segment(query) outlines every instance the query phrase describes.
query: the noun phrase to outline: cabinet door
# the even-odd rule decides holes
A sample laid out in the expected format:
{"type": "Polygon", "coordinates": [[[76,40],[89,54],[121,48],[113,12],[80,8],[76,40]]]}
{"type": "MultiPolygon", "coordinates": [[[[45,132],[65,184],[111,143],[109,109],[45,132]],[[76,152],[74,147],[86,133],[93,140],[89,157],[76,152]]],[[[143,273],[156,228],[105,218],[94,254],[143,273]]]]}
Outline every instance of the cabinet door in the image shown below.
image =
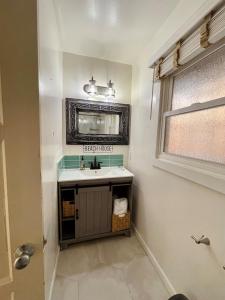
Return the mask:
{"type": "Polygon", "coordinates": [[[79,238],[87,236],[91,236],[109,232],[111,231],[112,206],[112,194],[110,190],[109,186],[103,186],[99,187],[79,188],[77,197],[76,206],[76,238],[79,238]]]}

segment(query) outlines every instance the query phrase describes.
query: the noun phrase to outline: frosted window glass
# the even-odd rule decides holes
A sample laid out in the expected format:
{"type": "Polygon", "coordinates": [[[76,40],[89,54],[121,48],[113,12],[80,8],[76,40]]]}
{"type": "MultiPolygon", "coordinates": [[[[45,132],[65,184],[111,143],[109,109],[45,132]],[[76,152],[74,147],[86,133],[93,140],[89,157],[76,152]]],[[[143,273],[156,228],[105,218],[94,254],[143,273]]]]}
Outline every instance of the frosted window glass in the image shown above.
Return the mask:
{"type": "Polygon", "coordinates": [[[171,154],[199,159],[225,164],[225,106],[221,106],[219,107],[213,108],[167,117],[166,124],[166,133],[164,147],[164,152],[171,154]]]}
{"type": "Polygon", "coordinates": [[[220,98],[225,97],[225,47],[224,47],[202,60],[174,78],[174,82],[172,104],[172,110],[177,109],[189,106],[194,103],[199,102],[204,102],[220,98]]]}

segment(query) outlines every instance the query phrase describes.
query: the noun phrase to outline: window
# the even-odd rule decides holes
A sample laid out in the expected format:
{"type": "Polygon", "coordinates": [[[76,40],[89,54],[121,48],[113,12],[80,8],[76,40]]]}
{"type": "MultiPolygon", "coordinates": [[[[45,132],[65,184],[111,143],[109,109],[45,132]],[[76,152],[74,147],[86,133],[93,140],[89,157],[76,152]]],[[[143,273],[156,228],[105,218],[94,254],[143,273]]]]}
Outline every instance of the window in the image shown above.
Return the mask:
{"type": "Polygon", "coordinates": [[[203,19],[185,35],[165,52],[159,51],[157,61],[153,56],[151,68],[154,68],[153,109],[156,122],[153,125],[156,138],[156,155],[153,161],[154,166],[172,173],[225,194],[225,5],[221,3],[203,19]]]}
{"type": "Polygon", "coordinates": [[[195,111],[191,110],[183,114],[174,114],[167,117],[166,124],[166,130],[164,150],[167,153],[208,161],[225,164],[225,106],[215,107],[210,108],[206,106],[204,109],[195,111]]]}
{"type": "Polygon", "coordinates": [[[154,89],[154,96],[157,100],[155,102],[155,107],[159,112],[159,125],[156,129],[157,137],[156,159],[154,161],[154,166],[162,169],[197,183],[225,194],[225,39],[216,45],[212,46],[189,63],[167,77],[155,82],[154,89]]]}
{"type": "Polygon", "coordinates": [[[215,49],[194,63],[182,70],[166,79],[164,102],[164,106],[162,128],[162,140],[160,152],[169,155],[182,158],[187,158],[225,165],[225,45],[219,49],[215,49]],[[169,94],[167,90],[171,90],[169,94]]]}

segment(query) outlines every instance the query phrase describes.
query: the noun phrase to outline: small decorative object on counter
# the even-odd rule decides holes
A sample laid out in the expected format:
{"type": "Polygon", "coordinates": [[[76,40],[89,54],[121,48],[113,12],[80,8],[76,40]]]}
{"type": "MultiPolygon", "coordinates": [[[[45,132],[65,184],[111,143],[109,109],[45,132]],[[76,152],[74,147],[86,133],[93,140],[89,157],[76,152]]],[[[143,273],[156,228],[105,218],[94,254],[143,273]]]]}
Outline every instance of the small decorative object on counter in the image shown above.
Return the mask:
{"type": "Polygon", "coordinates": [[[85,167],[84,158],[82,155],[80,163],[80,170],[85,170],[85,167]]]}
{"type": "Polygon", "coordinates": [[[125,213],[120,215],[117,215],[113,214],[112,217],[112,232],[115,232],[128,229],[130,228],[130,212],[125,213]]]}
{"type": "Polygon", "coordinates": [[[74,217],[75,213],[75,206],[74,201],[63,201],[63,217],[66,218],[70,217],[74,217]]]}

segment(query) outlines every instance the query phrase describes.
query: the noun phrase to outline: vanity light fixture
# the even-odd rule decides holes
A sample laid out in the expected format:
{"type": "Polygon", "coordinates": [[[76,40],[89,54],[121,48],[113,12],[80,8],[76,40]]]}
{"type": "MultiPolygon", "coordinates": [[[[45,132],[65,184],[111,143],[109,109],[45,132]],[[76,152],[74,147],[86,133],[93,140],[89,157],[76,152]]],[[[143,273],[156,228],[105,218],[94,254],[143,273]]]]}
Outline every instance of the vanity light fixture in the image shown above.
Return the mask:
{"type": "Polygon", "coordinates": [[[96,82],[93,77],[93,75],[90,81],[89,79],[89,84],[85,84],[83,87],[84,92],[88,94],[88,95],[92,97],[97,96],[102,96],[108,99],[111,99],[115,97],[115,90],[113,87],[114,85],[111,80],[108,82],[107,87],[103,86],[98,86],[97,87],[96,82]]]}

